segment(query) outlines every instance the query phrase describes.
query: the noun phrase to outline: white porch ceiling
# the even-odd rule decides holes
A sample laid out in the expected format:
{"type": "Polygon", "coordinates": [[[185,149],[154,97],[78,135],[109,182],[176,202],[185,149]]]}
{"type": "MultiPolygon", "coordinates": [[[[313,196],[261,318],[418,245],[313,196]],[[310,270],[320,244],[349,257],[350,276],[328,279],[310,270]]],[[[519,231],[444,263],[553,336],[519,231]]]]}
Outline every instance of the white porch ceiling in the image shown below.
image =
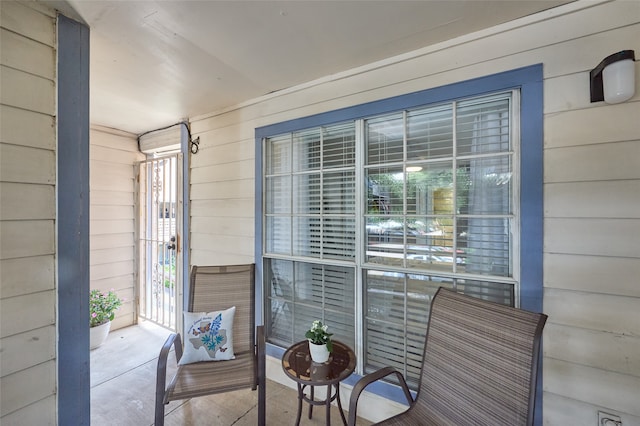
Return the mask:
{"type": "Polygon", "coordinates": [[[174,123],[186,118],[217,111],[269,93],[407,52],[560,5],[569,2],[565,0],[532,0],[486,1],[482,0],[414,1],[395,0],[377,1],[360,0],[354,1],[207,1],[173,0],[119,1],[85,0],[43,1],[72,17],[88,24],[91,32],[90,105],[91,123],[136,133],[140,133],[174,123]]]}

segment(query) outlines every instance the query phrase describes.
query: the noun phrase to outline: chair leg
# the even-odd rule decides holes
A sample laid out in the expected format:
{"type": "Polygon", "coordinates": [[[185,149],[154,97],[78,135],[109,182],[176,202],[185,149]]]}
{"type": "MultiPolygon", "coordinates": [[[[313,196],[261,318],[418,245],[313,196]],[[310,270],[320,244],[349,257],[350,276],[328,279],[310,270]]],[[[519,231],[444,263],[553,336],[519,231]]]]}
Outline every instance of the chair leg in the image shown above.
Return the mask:
{"type": "Polygon", "coordinates": [[[258,426],[265,426],[266,422],[266,356],[264,326],[257,326],[257,335],[258,379],[258,426]]]}
{"type": "Polygon", "coordinates": [[[163,426],[164,424],[164,419],[165,407],[163,402],[162,399],[160,399],[156,398],[155,409],[155,415],[154,426],[163,426]]]}
{"type": "Polygon", "coordinates": [[[265,426],[266,422],[266,393],[265,384],[266,383],[262,382],[258,389],[258,426],[265,426]]]}

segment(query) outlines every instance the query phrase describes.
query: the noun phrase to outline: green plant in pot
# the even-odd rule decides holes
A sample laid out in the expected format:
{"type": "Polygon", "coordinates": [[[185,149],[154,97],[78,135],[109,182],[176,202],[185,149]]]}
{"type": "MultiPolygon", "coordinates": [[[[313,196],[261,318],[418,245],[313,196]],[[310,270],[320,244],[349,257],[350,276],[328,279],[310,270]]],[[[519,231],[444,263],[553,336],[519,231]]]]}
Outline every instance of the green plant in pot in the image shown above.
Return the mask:
{"type": "Polygon", "coordinates": [[[90,299],[89,303],[90,313],[89,323],[90,327],[90,350],[99,346],[105,341],[110,329],[111,321],[114,319],[116,310],[122,305],[122,301],[113,290],[106,292],[96,289],[90,290],[90,299]]]}
{"type": "Polygon", "coordinates": [[[331,338],[332,333],[328,333],[328,326],[323,324],[321,321],[317,320],[312,322],[312,327],[306,331],[305,336],[309,341],[310,354],[313,361],[322,363],[327,361],[330,353],[333,351],[333,346],[331,338]]]}

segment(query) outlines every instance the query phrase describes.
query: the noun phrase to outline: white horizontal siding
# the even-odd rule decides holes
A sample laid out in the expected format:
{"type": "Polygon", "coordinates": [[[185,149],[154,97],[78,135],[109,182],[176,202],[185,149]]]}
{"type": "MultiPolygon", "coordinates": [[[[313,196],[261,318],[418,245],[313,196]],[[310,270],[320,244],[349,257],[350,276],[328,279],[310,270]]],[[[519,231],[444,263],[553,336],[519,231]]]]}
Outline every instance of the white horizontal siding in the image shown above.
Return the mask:
{"type": "Polygon", "coordinates": [[[249,237],[254,238],[254,221],[253,217],[227,217],[217,216],[215,221],[213,224],[206,215],[205,217],[193,217],[191,222],[193,227],[202,227],[205,223],[210,226],[209,231],[212,235],[249,237]]]}
{"type": "Polygon", "coordinates": [[[640,285],[638,285],[638,277],[640,277],[640,258],[589,255],[548,253],[544,257],[545,273],[545,285],[550,288],[600,293],[640,298],[640,285]]]}
{"type": "Polygon", "coordinates": [[[144,159],[144,155],[138,152],[137,140],[135,135],[96,126],[90,129],[90,189],[91,193],[90,208],[90,274],[91,288],[106,291],[114,289],[120,299],[125,299],[123,305],[116,313],[112,329],[128,326],[136,323],[135,310],[135,278],[136,274],[135,249],[136,245],[135,236],[135,163],[144,159]]]}
{"type": "Polygon", "coordinates": [[[545,311],[553,313],[552,323],[597,331],[615,333],[632,338],[640,338],[640,312],[638,298],[624,296],[547,288],[545,292],[545,311]]]}
{"type": "Polygon", "coordinates": [[[135,218],[134,211],[134,205],[114,205],[104,204],[102,205],[93,205],[90,209],[90,214],[92,219],[98,221],[105,220],[122,219],[129,220],[135,218]]]}
{"type": "Polygon", "coordinates": [[[198,155],[192,155],[191,167],[195,169],[204,166],[215,164],[232,163],[245,160],[251,160],[255,142],[251,134],[247,132],[246,139],[239,140],[236,142],[220,145],[216,145],[216,141],[223,140],[235,139],[238,129],[233,128],[223,132],[212,132],[204,134],[201,138],[201,143],[208,143],[198,153],[198,155]],[[234,134],[229,134],[229,130],[232,130],[234,134]]]}
{"type": "Polygon", "coordinates": [[[3,1],[2,13],[0,16],[0,27],[21,35],[25,38],[34,40],[54,48],[55,46],[55,32],[54,23],[55,11],[49,10],[46,6],[42,6],[37,4],[28,4],[25,2],[3,1]]]}
{"type": "Polygon", "coordinates": [[[613,411],[632,423],[638,418],[637,396],[640,392],[638,375],[633,372],[638,361],[624,361],[637,356],[639,298],[637,281],[640,255],[640,227],[638,185],[640,178],[640,89],[631,101],[618,105],[589,102],[589,71],[608,55],[625,48],[640,51],[640,6],[637,2],[617,1],[609,2],[579,2],[373,64],[268,95],[232,108],[192,119],[193,137],[200,137],[200,152],[191,158],[192,219],[192,264],[232,263],[246,260],[256,239],[242,227],[246,222],[230,223],[232,217],[252,219],[254,208],[248,181],[258,178],[249,164],[252,160],[254,128],[535,64],[544,64],[544,182],[545,186],[544,255],[544,310],[549,316],[549,336],[545,336],[544,389],[544,423],[548,425],[595,424],[597,409],[613,411]],[[589,355],[580,352],[594,347],[589,355]]]}
{"type": "Polygon", "coordinates": [[[134,205],[134,195],[127,187],[120,191],[108,191],[110,190],[94,191],[91,195],[91,204],[92,208],[104,206],[130,206],[134,205]]]}
{"type": "Polygon", "coordinates": [[[8,259],[22,257],[39,256],[55,253],[54,221],[50,220],[25,221],[17,220],[13,221],[3,220],[0,223],[0,233],[2,236],[0,243],[0,259],[8,259]]]}
{"type": "Polygon", "coordinates": [[[611,414],[620,416],[622,421],[623,426],[636,426],[640,425],[640,417],[618,412],[610,408],[587,403],[547,392],[544,393],[544,405],[546,412],[552,414],[546,415],[543,423],[545,426],[556,425],[598,425],[598,411],[602,411],[611,414]]]}
{"type": "MultiPolygon", "coordinates": [[[[56,391],[56,365],[55,361],[48,361],[3,377],[0,383],[0,392],[2,395],[2,405],[0,405],[0,416],[2,416],[2,424],[5,425],[4,416],[10,413],[14,413],[30,405],[51,397],[56,391]]],[[[55,410],[45,413],[53,419],[56,419],[55,410]]],[[[21,414],[16,413],[16,417],[21,418],[21,414]]],[[[18,423],[23,425],[28,423],[18,423]]]]}
{"type": "MultiPolygon", "coordinates": [[[[582,103],[578,105],[580,109],[547,114],[545,118],[545,149],[557,148],[577,147],[596,144],[600,145],[612,142],[629,141],[638,140],[640,132],[640,122],[636,119],[638,112],[638,102],[628,102],[620,104],[602,106],[600,102],[598,107],[589,107],[582,103]]],[[[588,81],[588,73],[584,72],[581,78],[588,81]]],[[[640,66],[636,65],[636,74],[640,76],[640,66]]],[[[551,99],[556,99],[550,92],[551,99]]],[[[570,106],[576,106],[571,101],[570,106]]],[[[635,93],[640,93],[638,88],[635,93]]]]}
{"type": "Polygon", "coordinates": [[[249,218],[254,216],[253,207],[254,203],[253,199],[247,199],[243,197],[242,199],[223,199],[219,200],[215,199],[205,200],[196,200],[191,203],[191,213],[193,217],[242,217],[249,218]]]}
{"type": "MultiPolygon", "coordinates": [[[[55,324],[56,315],[55,311],[56,293],[52,290],[41,292],[0,299],[0,306],[2,313],[4,319],[0,325],[0,337],[4,338],[31,331],[38,328],[55,324]]],[[[8,366],[9,370],[15,369],[8,366]]]]}
{"type": "MultiPolygon", "coordinates": [[[[633,376],[586,366],[571,362],[562,361],[552,358],[546,358],[543,365],[545,381],[543,385],[545,391],[574,399],[605,408],[636,417],[640,417],[640,408],[638,404],[638,390],[640,386],[640,378],[633,376]]],[[[555,424],[554,413],[545,413],[545,417],[552,419],[550,424],[555,424]]],[[[592,424],[597,424],[596,417],[592,424]]]]}
{"type": "Polygon", "coordinates": [[[0,52],[2,64],[8,67],[20,70],[46,79],[53,80],[55,75],[55,53],[50,46],[28,38],[26,38],[22,35],[5,29],[0,29],[0,52]]]}
{"type": "Polygon", "coordinates": [[[111,219],[109,220],[100,220],[92,221],[91,226],[90,232],[91,236],[98,235],[102,235],[114,233],[115,234],[129,234],[131,239],[133,239],[134,227],[134,223],[132,220],[126,219],[119,220],[115,219],[111,219]]]}
{"type": "Polygon", "coordinates": [[[628,375],[635,376],[640,379],[640,356],[629,356],[629,354],[640,354],[640,338],[626,338],[622,333],[603,332],[567,325],[563,325],[551,323],[546,328],[544,334],[544,343],[543,347],[545,356],[603,370],[609,370],[628,375]]]}
{"type": "Polygon", "coordinates": [[[545,186],[544,210],[546,218],[617,218],[621,219],[628,218],[640,218],[640,179],[634,180],[615,180],[550,183],[545,186]]]}
{"type": "Polygon", "coordinates": [[[4,220],[24,220],[55,219],[55,189],[53,185],[43,185],[18,183],[0,182],[0,192],[2,195],[2,203],[0,206],[0,216],[4,220]]]}
{"type": "Polygon", "coordinates": [[[51,150],[55,150],[55,120],[53,116],[17,108],[5,105],[0,105],[0,138],[3,143],[51,150]]]}
{"type": "MultiPolygon", "coordinates": [[[[578,182],[610,180],[640,179],[640,139],[627,141],[549,149],[545,151],[545,183],[566,182],[578,182]],[[569,163],[580,164],[580,167],[567,168],[563,166],[569,163]],[[615,164],[617,167],[603,167],[604,164],[615,164]]],[[[633,103],[640,114],[640,102],[633,103]]]]}
{"type": "Polygon", "coordinates": [[[56,349],[56,329],[54,325],[49,325],[43,327],[31,330],[4,338],[0,340],[3,350],[2,355],[3,375],[11,374],[48,361],[55,359],[56,349]]]}
{"type": "Polygon", "coordinates": [[[241,179],[253,178],[255,167],[254,159],[248,159],[239,161],[220,164],[216,164],[192,169],[191,179],[199,183],[226,181],[231,181],[241,179]]]}
{"type": "Polygon", "coordinates": [[[50,150],[40,149],[9,144],[0,144],[0,181],[5,182],[30,183],[41,184],[54,184],[56,175],[55,168],[55,152],[50,150]]]}
{"type": "Polygon", "coordinates": [[[49,115],[55,115],[55,83],[51,80],[11,68],[5,66],[1,66],[0,73],[0,83],[3,89],[0,93],[0,101],[2,104],[29,110],[49,115]]]}
{"type": "Polygon", "coordinates": [[[114,248],[132,247],[132,241],[134,237],[129,233],[115,233],[95,234],[91,236],[90,241],[90,249],[93,253],[94,250],[114,248]]]}
{"type": "Polygon", "coordinates": [[[0,280],[2,283],[2,297],[6,298],[18,296],[24,294],[30,294],[55,289],[54,278],[54,257],[51,253],[50,255],[22,257],[20,258],[6,259],[0,260],[0,280]]]}
{"type": "Polygon", "coordinates": [[[90,261],[90,265],[109,265],[115,262],[127,262],[132,260],[132,257],[130,251],[133,250],[133,246],[127,246],[127,248],[119,247],[111,247],[104,249],[95,249],[91,251],[93,255],[90,261]]]}
{"type": "Polygon", "coordinates": [[[586,218],[555,218],[545,220],[545,252],[552,253],[577,254],[640,258],[640,219],[632,219],[586,218]]]}
{"type": "Polygon", "coordinates": [[[254,253],[253,248],[249,243],[253,242],[253,237],[243,237],[235,235],[231,236],[227,236],[202,232],[192,236],[191,245],[193,251],[200,250],[208,250],[212,251],[221,245],[224,245],[226,254],[233,254],[243,256],[253,256],[254,253]]]}
{"type": "Polygon", "coordinates": [[[252,196],[255,192],[255,183],[254,179],[238,179],[234,180],[226,180],[209,183],[205,182],[191,185],[190,194],[192,200],[209,200],[213,198],[221,199],[244,198],[248,196],[252,196]]]}
{"type": "Polygon", "coordinates": [[[54,426],[57,424],[56,417],[51,415],[56,412],[56,400],[55,396],[48,396],[18,411],[8,415],[2,418],[2,426],[22,426],[27,425],[50,426],[54,426]]]}

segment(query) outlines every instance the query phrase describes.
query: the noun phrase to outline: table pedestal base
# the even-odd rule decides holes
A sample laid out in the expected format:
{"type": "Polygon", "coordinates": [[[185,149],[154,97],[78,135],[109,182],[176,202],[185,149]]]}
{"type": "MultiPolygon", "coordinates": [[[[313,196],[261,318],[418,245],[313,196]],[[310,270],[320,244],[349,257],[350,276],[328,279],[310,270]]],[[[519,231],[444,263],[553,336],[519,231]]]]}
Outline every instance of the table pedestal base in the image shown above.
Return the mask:
{"type": "Polygon", "coordinates": [[[309,411],[308,418],[312,420],[312,414],[313,406],[318,405],[325,405],[326,409],[326,425],[330,426],[330,410],[332,401],[337,400],[338,409],[344,425],[347,426],[347,422],[341,404],[339,391],[340,387],[339,384],[327,385],[327,394],[325,400],[314,400],[314,386],[310,385],[303,385],[299,383],[297,384],[298,390],[298,408],[296,420],[296,426],[299,426],[301,418],[302,406],[303,401],[309,403],[309,411]],[[308,397],[303,393],[306,387],[310,387],[310,396],[308,397]],[[335,388],[335,392],[332,392],[332,387],[335,388]]]}

